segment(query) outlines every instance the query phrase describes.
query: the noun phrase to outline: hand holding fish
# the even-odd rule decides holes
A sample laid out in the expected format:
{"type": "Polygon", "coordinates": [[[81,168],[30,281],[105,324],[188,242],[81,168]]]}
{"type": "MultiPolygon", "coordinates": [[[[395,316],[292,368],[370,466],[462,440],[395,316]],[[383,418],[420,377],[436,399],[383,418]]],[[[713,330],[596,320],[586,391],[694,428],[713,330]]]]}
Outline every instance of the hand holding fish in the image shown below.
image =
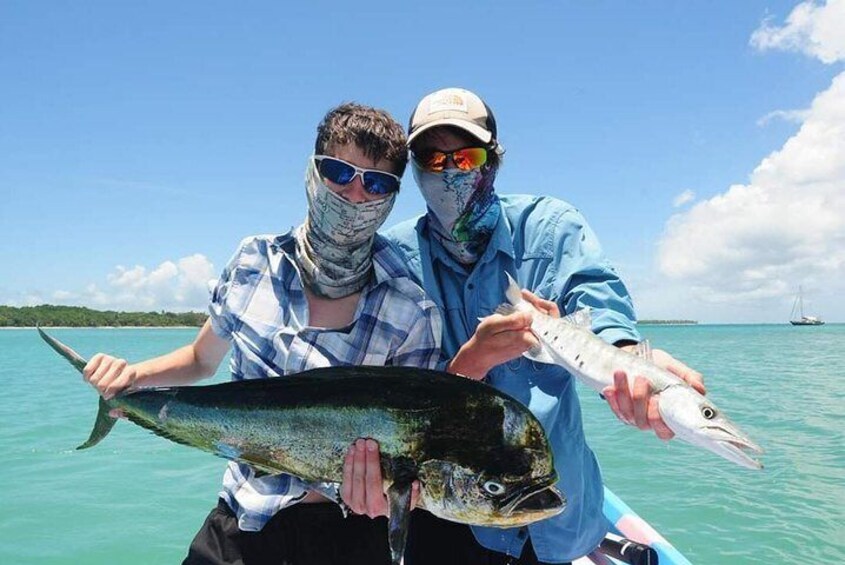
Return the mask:
{"type": "MultiPolygon", "coordinates": [[[[384,482],[381,470],[381,461],[378,442],[372,439],[359,438],[350,447],[345,457],[343,467],[343,480],[341,486],[341,498],[353,513],[374,518],[381,516],[387,516],[389,507],[384,488],[384,482]]],[[[420,489],[419,481],[414,481],[412,485],[411,500],[411,509],[415,508],[418,501],[420,489]]]]}
{"type": "MultiPolygon", "coordinates": [[[[618,418],[625,423],[635,426],[642,430],[652,429],[661,440],[670,440],[675,434],[662,419],[659,410],[659,399],[653,393],[650,383],[646,378],[638,376],[634,379],[633,390],[629,387],[627,375],[624,371],[614,371],[614,384],[604,388],[602,394],[618,418]]],[[[686,382],[702,395],[707,394],[702,375],[676,359],[662,349],[651,349],[654,364],[674,374],[686,382]]],[[[619,348],[634,354],[637,345],[627,345],[619,348]]]]}
{"type": "MultiPolygon", "coordinates": [[[[450,373],[462,375],[475,380],[482,380],[493,367],[519,357],[525,352],[538,345],[538,341],[531,331],[532,312],[516,312],[508,315],[495,314],[481,319],[472,337],[463,345],[447,368],[450,373]]],[[[523,298],[537,310],[547,315],[560,318],[558,307],[555,303],[538,297],[529,291],[523,290],[523,298]]]]}
{"type": "Polygon", "coordinates": [[[131,387],[137,379],[138,375],[135,365],[130,364],[124,359],[117,358],[103,353],[98,353],[86,364],[83,370],[83,379],[96,388],[102,397],[107,400],[113,397],[120,392],[131,387]]]}

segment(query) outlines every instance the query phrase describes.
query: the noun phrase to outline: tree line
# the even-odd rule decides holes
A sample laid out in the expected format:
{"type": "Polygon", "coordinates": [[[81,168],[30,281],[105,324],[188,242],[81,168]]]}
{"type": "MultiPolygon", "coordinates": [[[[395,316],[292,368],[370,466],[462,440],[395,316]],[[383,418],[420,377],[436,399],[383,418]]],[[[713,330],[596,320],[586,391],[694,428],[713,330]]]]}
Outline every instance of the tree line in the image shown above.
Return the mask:
{"type": "Polygon", "coordinates": [[[638,323],[640,325],[695,325],[699,323],[695,320],[688,320],[684,319],[670,320],[649,319],[645,320],[639,320],[638,323]]]}
{"type": "Polygon", "coordinates": [[[156,312],[137,312],[103,311],[95,310],[84,307],[46,305],[23,307],[0,306],[0,327],[62,326],[71,327],[99,327],[103,326],[126,327],[181,326],[202,326],[208,316],[206,313],[194,312],[177,313],[164,311],[156,312]]]}

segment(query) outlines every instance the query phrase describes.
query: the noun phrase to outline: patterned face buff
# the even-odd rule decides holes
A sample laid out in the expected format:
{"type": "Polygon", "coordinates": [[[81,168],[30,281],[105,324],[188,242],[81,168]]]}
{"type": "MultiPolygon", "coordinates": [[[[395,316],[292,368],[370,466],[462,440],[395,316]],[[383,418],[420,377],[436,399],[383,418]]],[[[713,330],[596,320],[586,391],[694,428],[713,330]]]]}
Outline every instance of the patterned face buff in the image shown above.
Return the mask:
{"type": "Polygon", "coordinates": [[[360,203],[352,203],[337,195],[322,181],[315,167],[313,159],[309,159],[309,164],[306,170],[306,190],[308,201],[308,215],[302,227],[296,231],[296,258],[305,285],[317,295],[329,298],[341,298],[361,290],[370,279],[372,267],[372,244],[375,233],[386,219],[392,208],[395,200],[395,193],[378,200],[360,203]]]}
{"type": "Polygon", "coordinates": [[[482,254],[498,221],[500,210],[497,196],[494,191],[496,168],[485,166],[467,171],[456,169],[445,169],[441,172],[429,172],[421,168],[414,159],[411,159],[413,174],[430,211],[431,227],[449,253],[462,264],[474,264],[482,254]]]}

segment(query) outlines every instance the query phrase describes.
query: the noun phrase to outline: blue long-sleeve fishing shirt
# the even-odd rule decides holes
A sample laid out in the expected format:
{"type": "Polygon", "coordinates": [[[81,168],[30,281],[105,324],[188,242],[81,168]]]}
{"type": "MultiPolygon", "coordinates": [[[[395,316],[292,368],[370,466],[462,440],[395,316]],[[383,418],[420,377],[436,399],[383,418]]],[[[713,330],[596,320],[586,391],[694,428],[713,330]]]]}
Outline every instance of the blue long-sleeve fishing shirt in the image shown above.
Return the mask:
{"type": "MultiPolygon", "coordinates": [[[[471,338],[481,318],[492,314],[498,305],[505,302],[506,273],[512,274],[521,286],[557,303],[563,315],[584,307],[592,308],[594,331],[609,343],[640,339],[634,325],[635,317],[627,289],[604,256],[598,242],[582,215],[573,206],[551,197],[500,196],[501,214],[486,250],[470,272],[453,259],[430,232],[426,215],[397,225],[385,233],[404,257],[412,275],[441,310],[443,326],[441,367],[471,338]]],[[[594,550],[607,532],[607,523],[602,513],[603,491],[599,466],[584,437],[580,406],[572,376],[559,366],[540,364],[521,357],[491,369],[486,381],[523,402],[541,421],[552,445],[560,487],[569,503],[561,515],[521,528],[504,529],[472,527],[477,540],[488,549],[519,556],[529,534],[539,560],[552,563],[570,561],[594,550]]]]}

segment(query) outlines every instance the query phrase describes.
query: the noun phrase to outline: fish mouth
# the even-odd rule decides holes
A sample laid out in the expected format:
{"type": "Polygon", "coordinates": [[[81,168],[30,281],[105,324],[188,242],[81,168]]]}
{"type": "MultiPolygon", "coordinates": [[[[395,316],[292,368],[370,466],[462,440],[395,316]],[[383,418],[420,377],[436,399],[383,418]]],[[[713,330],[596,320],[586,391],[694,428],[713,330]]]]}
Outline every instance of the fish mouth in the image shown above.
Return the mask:
{"type": "Polygon", "coordinates": [[[759,470],[763,468],[763,464],[758,460],[754,458],[752,454],[756,455],[763,454],[764,450],[743,433],[738,430],[719,426],[705,428],[709,440],[713,442],[710,447],[713,451],[731,461],[748,468],[759,470]]]}
{"type": "Polygon", "coordinates": [[[507,516],[512,516],[516,514],[525,514],[532,515],[540,513],[553,515],[563,511],[566,505],[566,498],[554,485],[557,479],[554,473],[521,489],[520,489],[509,497],[502,508],[502,512],[507,516]]]}

